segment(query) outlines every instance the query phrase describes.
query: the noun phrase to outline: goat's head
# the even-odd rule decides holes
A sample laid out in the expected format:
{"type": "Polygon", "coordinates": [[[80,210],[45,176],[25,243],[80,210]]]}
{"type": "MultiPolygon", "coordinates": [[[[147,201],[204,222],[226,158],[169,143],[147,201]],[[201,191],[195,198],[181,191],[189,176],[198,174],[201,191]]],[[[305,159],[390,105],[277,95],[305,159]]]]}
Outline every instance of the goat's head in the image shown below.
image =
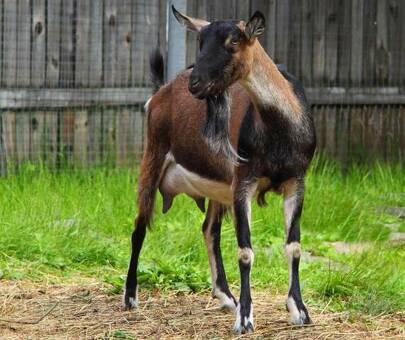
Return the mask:
{"type": "Polygon", "coordinates": [[[178,22],[190,30],[198,32],[199,48],[199,53],[191,74],[189,80],[189,91],[197,98],[202,99],[208,96],[224,92],[227,88],[235,82],[246,77],[249,73],[251,69],[253,61],[251,48],[256,42],[256,38],[264,32],[265,24],[265,20],[263,14],[259,12],[255,12],[248,22],[230,20],[222,21],[215,21],[211,23],[204,20],[189,17],[179,12],[172,6],[173,12],[178,22]]]}

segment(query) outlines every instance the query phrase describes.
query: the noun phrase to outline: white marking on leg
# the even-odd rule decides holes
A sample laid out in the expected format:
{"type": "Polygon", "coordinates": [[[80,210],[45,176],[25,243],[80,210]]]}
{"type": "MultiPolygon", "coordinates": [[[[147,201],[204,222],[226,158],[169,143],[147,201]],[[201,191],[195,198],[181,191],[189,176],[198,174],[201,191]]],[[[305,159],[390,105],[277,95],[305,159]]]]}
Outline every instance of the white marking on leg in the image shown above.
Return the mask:
{"type": "Polygon", "coordinates": [[[285,229],[287,236],[289,231],[292,221],[294,210],[297,206],[296,202],[297,198],[297,194],[295,194],[291,196],[284,199],[284,213],[285,229]]]}
{"type": "Polygon", "coordinates": [[[254,253],[252,249],[247,247],[243,248],[239,248],[238,251],[238,257],[240,261],[245,264],[250,264],[252,267],[254,260],[254,253]]]}
{"type": "Polygon", "coordinates": [[[139,304],[138,295],[138,284],[136,288],[135,298],[133,297],[129,297],[128,301],[129,305],[128,307],[125,302],[126,290],[124,290],[123,299],[123,304],[124,308],[130,307],[129,308],[133,309],[137,308],[139,304]]]}
{"type": "Polygon", "coordinates": [[[299,258],[301,255],[301,248],[300,243],[296,242],[291,242],[285,246],[285,250],[288,262],[289,276],[289,290],[291,289],[292,281],[292,266],[293,258],[299,258]]]}
{"type": "Polygon", "coordinates": [[[244,327],[251,323],[252,327],[254,327],[253,312],[253,306],[251,303],[250,308],[250,312],[248,317],[245,316],[243,322],[244,320],[244,324],[242,326],[242,320],[240,312],[240,303],[238,303],[235,311],[236,315],[236,318],[234,326],[234,331],[239,334],[241,333],[244,327]]]}
{"type": "Polygon", "coordinates": [[[293,298],[292,297],[288,297],[287,301],[287,305],[290,315],[290,322],[294,325],[303,325],[304,321],[306,317],[304,312],[303,311],[299,311],[293,298]]]}

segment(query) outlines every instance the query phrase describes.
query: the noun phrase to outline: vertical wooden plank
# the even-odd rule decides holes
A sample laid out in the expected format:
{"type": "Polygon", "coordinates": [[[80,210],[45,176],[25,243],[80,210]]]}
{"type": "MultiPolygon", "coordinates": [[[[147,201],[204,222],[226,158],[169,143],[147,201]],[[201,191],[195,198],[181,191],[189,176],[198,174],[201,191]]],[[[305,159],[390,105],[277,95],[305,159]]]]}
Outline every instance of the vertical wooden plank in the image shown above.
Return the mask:
{"type": "Polygon", "coordinates": [[[300,70],[301,78],[303,82],[304,86],[312,86],[312,78],[313,56],[312,52],[313,38],[313,20],[314,12],[313,14],[314,7],[313,0],[304,0],[300,3],[302,4],[301,11],[302,11],[301,24],[302,29],[301,36],[301,61],[300,70]]]}
{"type": "Polygon", "coordinates": [[[350,114],[349,116],[350,109],[349,107],[341,105],[336,106],[336,155],[339,160],[346,166],[347,165],[348,157],[349,140],[350,114]]]}
{"type": "Polygon", "coordinates": [[[16,85],[17,65],[17,1],[11,0],[4,0],[4,12],[3,17],[4,21],[3,23],[4,27],[3,44],[3,63],[2,82],[3,86],[8,87],[12,87],[16,85]]]}
{"type": "Polygon", "coordinates": [[[290,28],[289,24],[290,8],[290,0],[286,1],[278,1],[276,9],[277,9],[276,21],[277,23],[276,38],[276,44],[277,48],[274,59],[276,63],[287,64],[288,54],[289,28],[290,28]]]}
{"type": "MultiPolygon", "coordinates": [[[[167,8],[167,4],[166,0],[159,0],[158,4],[159,8],[158,19],[159,17],[158,28],[159,26],[158,35],[158,45],[160,49],[160,50],[163,54],[163,56],[166,56],[166,32],[167,8]]],[[[134,27],[134,17],[132,17],[132,27],[134,27]]],[[[131,36],[134,38],[133,33],[131,36]]],[[[132,38],[132,46],[133,44],[133,40],[132,38]]],[[[132,53],[133,49],[131,52],[132,53]]]]}
{"type": "MultiPolygon", "coordinates": [[[[405,94],[405,58],[401,56],[400,61],[400,66],[399,81],[401,88],[401,93],[405,94]]],[[[405,2],[401,1],[399,5],[400,5],[399,12],[399,17],[404,19],[405,15],[405,2]]],[[[405,37],[405,20],[400,20],[400,32],[399,37],[401,37],[405,37]]],[[[401,39],[401,44],[397,47],[400,48],[400,55],[403,56],[405,55],[405,42],[403,38],[401,39]]]]}
{"type": "Polygon", "coordinates": [[[4,134],[3,123],[3,119],[2,117],[3,113],[4,112],[0,111],[0,177],[2,177],[6,175],[7,173],[7,163],[5,147],[4,134]]]}
{"type": "Polygon", "coordinates": [[[144,142],[143,137],[144,115],[141,110],[141,106],[137,106],[132,108],[133,112],[132,111],[134,122],[134,153],[135,159],[140,160],[143,150],[144,142]]]}
{"type": "Polygon", "coordinates": [[[44,86],[45,82],[45,78],[46,60],[45,56],[46,50],[46,38],[45,15],[45,0],[32,0],[32,8],[33,16],[31,32],[32,38],[31,75],[31,85],[35,87],[40,87],[44,86]]]}
{"type": "Polygon", "coordinates": [[[29,160],[30,144],[30,118],[28,112],[17,112],[15,122],[16,144],[16,151],[17,161],[19,166],[29,160]]]}
{"type": "MultiPolygon", "coordinates": [[[[116,22],[117,30],[116,32],[117,36],[117,64],[114,85],[119,86],[126,87],[130,85],[131,77],[130,69],[131,69],[130,61],[131,43],[131,0],[121,0],[117,9],[117,18],[116,22]]],[[[150,11],[146,11],[146,21],[152,20],[150,11]]],[[[143,28],[146,30],[150,30],[149,25],[152,25],[156,23],[151,23],[143,28]]],[[[149,56],[150,50],[145,51],[147,59],[149,56]]],[[[148,9],[153,5],[151,0],[148,5],[148,9]]],[[[157,34],[154,41],[156,45],[157,34]]]]}
{"type": "Polygon", "coordinates": [[[17,18],[17,49],[16,53],[17,63],[17,76],[16,85],[22,87],[29,86],[30,80],[30,60],[31,38],[30,33],[31,21],[30,0],[19,0],[17,10],[18,11],[17,18]]]}
{"type": "Polygon", "coordinates": [[[61,163],[62,167],[71,167],[73,164],[74,137],[74,131],[75,113],[70,110],[65,110],[61,112],[60,127],[61,138],[60,139],[60,151],[61,163]]]}
{"type": "MultiPolygon", "coordinates": [[[[76,34],[76,47],[75,70],[75,87],[86,87],[89,85],[90,67],[92,61],[90,58],[90,52],[93,46],[101,47],[102,41],[95,41],[90,38],[90,18],[94,16],[91,12],[91,2],[84,0],[77,0],[77,11],[76,34]]],[[[97,3],[100,1],[97,0],[92,3],[97,3]]]]}
{"type": "Polygon", "coordinates": [[[89,69],[88,86],[93,87],[101,87],[102,83],[103,75],[103,71],[102,67],[103,61],[103,0],[99,0],[97,1],[91,1],[90,4],[90,45],[88,53],[90,62],[89,63],[89,69]]]}
{"type": "Polygon", "coordinates": [[[75,121],[74,126],[74,144],[73,151],[74,165],[81,168],[85,167],[88,163],[88,141],[89,137],[88,124],[88,112],[85,110],[75,111],[75,118],[74,116],[75,121]]]}
{"type": "Polygon", "coordinates": [[[0,86],[2,85],[2,81],[3,77],[2,78],[3,70],[3,39],[4,19],[5,21],[3,14],[4,7],[3,0],[0,0],[0,86]]]}
{"type": "Polygon", "coordinates": [[[116,124],[117,134],[116,133],[117,141],[117,165],[120,166],[128,165],[128,160],[132,153],[133,156],[133,143],[130,138],[134,136],[133,125],[133,114],[128,109],[124,108],[116,116],[117,120],[116,124]]]}
{"type": "Polygon", "coordinates": [[[48,168],[52,169],[56,169],[57,165],[58,153],[58,112],[44,112],[44,161],[48,168]]]}
{"type": "Polygon", "coordinates": [[[150,84],[149,69],[149,57],[151,52],[157,45],[158,38],[159,32],[158,28],[159,8],[159,4],[158,0],[150,0],[147,4],[145,9],[146,15],[145,17],[146,21],[146,29],[144,29],[145,43],[143,51],[144,65],[146,65],[146,69],[144,69],[144,73],[143,80],[144,84],[150,84]]]}
{"type": "Polygon", "coordinates": [[[338,42],[338,10],[339,0],[330,0],[327,7],[326,12],[326,37],[327,37],[325,45],[325,78],[327,86],[332,86],[336,85],[337,70],[338,42]]]}
{"type": "Polygon", "coordinates": [[[115,133],[116,133],[115,129],[116,117],[116,110],[110,109],[103,109],[102,118],[102,156],[104,161],[106,165],[111,166],[115,165],[116,159],[116,137],[115,133]]]}
{"type": "Polygon", "coordinates": [[[404,40],[403,35],[401,37],[401,24],[404,20],[400,15],[401,7],[399,7],[405,3],[402,1],[394,0],[390,0],[388,6],[388,46],[389,54],[388,52],[389,60],[389,82],[390,86],[400,86],[400,78],[401,70],[400,65],[402,57],[400,52],[401,50],[401,44],[405,44],[404,40]]]}
{"type": "Polygon", "coordinates": [[[79,0],[77,4],[76,41],[75,77],[75,81],[76,87],[93,87],[102,85],[103,41],[103,29],[102,25],[103,15],[103,3],[99,0],[95,1],[79,0]]]}
{"type": "Polygon", "coordinates": [[[100,164],[101,156],[101,142],[102,120],[102,112],[100,108],[95,108],[89,112],[88,122],[89,138],[89,163],[92,165],[96,165],[100,164]]]}
{"type": "Polygon", "coordinates": [[[37,111],[32,113],[30,119],[30,160],[34,162],[34,163],[38,163],[43,161],[44,148],[45,134],[44,124],[45,118],[45,113],[43,112],[37,111]]]}
{"type": "Polygon", "coordinates": [[[117,166],[130,166],[135,158],[135,143],[140,136],[135,129],[136,113],[133,107],[129,108],[122,108],[116,116],[116,156],[117,166]]]}
{"type": "Polygon", "coordinates": [[[363,22],[364,4],[364,0],[352,0],[351,23],[352,21],[351,46],[351,67],[350,72],[351,86],[360,86],[362,80],[363,58],[363,22]]]}
{"type": "MultiPolygon", "coordinates": [[[[363,65],[362,84],[365,86],[375,86],[375,65],[376,43],[376,18],[377,3],[380,3],[380,1],[374,0],[369,0],[364,3],[364,37],[363,46],[364,56],[363,65]]],[[[386,17],[383,15],[379,17],[386,17]]],[[[383,2],[386,0],[382,0],[383,2]]]]}
{"type": "Polygon", "coordinates": [[[47,37],[46,52],[47,57],[46,74],[46,85],[50,87],[56,87],[59,85],[60,69],[61,60],[60,55],[61,31],[61,0],[53,0],[47,2],[47,28],[46,33],[47,37]]]}
{"type": "Polygon", "coordinates": [[[107,87],[115,86],[114,81],[116,72],[117,62],[117,3],[113,0],[106,0],[105,4],[104,13],[104,68],[104,85],[107,87]]]}
{"type": "Polygon", "coordinates": [[[325,150],[332,158],[336,157],[336,151],[337,131],[336,127],[337,123],[336,121],[337,117],[337,109],[335,105],[329,105],[325,107],[325,112],[324,110],[325,120],[325,150]]]}
{"type": "MultiPolygon", "coordinates": [[[[186,54],[186,64],[187,66],[193,64],[195,61],[198,49],[196,36],[197,36],[196,32],[193,32],[187,29],[186,36],[187,41],[186,44],[187,49],[186,54]]],[[[198,4],[197,0],[187,0],[187,15],[194,17],[198,17],[198,4]]]]}
{"type": "MultiPolygon", "coordinates": [[[[133,42],[131,46],[132,74],[132,84],[136,86],[137,85],[150,84],[149,77],[149,55],[153,48],[157,46],[158,42],[158,37],[161,32],[159,29],[159,11],[161,11],[161,6],[159,0],[143,1],[145,0],[132,2],[132,31],[131,35],[133,42]]],[[[161,40],[164,37],[159,37],[161,40]]]]}
{"type": "Polygon", "coordinates": [[[400,109],[399,120],[398,118],[399,121],[397,125],[399,127],[398,129],[399,139],[398,137],[399,143],[399,149],[401,153],[400,155],[400,159],[401,159],[403,163],[405,159],[405,132],[404,134],[405,128],[405,105],[401,105],[400,109]]]}
{"type": "Polygon", "coordinates": [[[74,57],[75,59],[74,50],[74,2],[70,0],[63,0],[62,3],[61,26],[61,33],[60,58],[61,62],[60,67],[60,80],[59,82],[61,87],[70,87],[74,86],[74,57]]]}
{"type": "MultiPolygon", "coordinates": [[[[246,22],[249,20],[250,16],[250,1],[242,0],[236,0],[235,3],[235,11],[236,9],[235,18],[241,20],[242,20],[246,22]]],[[[269,25],[270,23],[269,16],[268,18],[266,17],[269,25]]],[[[274,2],[276,0],[270,0],[270,2],[274,2]]]]}
{"type": "Polygon", "coordinates": [[[5,156],[7,164],[7,168],[10,170],[14,165],[16,152],[15,127],[15,113],[13,112],[7,111],[2,113],[1,117],[2,119],[2,125],[3,133],[2,131],[3,141],[3,147],[5,152],[5,156]]]}
{"type": "MultiPolygon", "coordinates": [[[[376,49],[366,46],[372,50],[367,53],[371,53],[368,62],[371,63],[375,62],[375,79],[369,77],[365,77],[367,84],[372,85],[384,86],[388,86],[388,76],[390,66],[389,63],[388,36],[388,4],[387,0],[379,0],[376,5],[377,6],[376,11],[376,19],[377,25],[375,35],[376,33],[376,49]],[[375,52],[375,54],[370,52],[375,52]]],[[[370,70],[372,66],[369,66],[366,71],[366,72],[370,70]]]]}
{"type": "Polygon", "coordinates": [[[351,45],[351,40],[352,24],[351,20],[352,0],[344,0],[340,2],[339,11],[339,25],[338,48],[338,82],[339,86],[349,87],[350,83],[350,75],[351,51],[350,53],[351,45]]]}
{"type": "Polygon", "coordinates": [[[350,106],[350,112],[351,120],[350,118],[349,137],[349,146],[348,155],[351,160],[361,161],[363,150],[362,140],[363,128],[362,110],[359,106],[350,106]]]}
{"type": "Polygon", "coordinates": [[[313,86],[320,86],[324,85],[325,58],[325,21],[326,5],[326,1],[321,1],[316,4],[314,12],[314,24],[313,28],[314,32],[313,37],[313,86]]]}
{"type": "Polygon", "coordinates": [[[301,22],[302,10],[300,6],[296,6],[292,5],[290,11],[290,15],[288,19],[290,23],[290,31],[288,43],[287,62],[287,68],[289,71],[300,79],[301,79],[300,67],[301,51],[301,22]]]}

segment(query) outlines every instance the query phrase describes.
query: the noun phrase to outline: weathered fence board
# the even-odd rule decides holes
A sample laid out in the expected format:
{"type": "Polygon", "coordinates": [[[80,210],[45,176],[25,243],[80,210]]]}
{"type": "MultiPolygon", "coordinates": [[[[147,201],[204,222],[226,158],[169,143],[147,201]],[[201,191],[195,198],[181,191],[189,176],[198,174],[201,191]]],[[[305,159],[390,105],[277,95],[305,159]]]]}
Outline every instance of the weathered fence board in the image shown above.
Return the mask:
{"type": "Polygon", "coordinates": [[[8,87],[12,87],[16,85],[17,56],[17,1],[9,0],[4,1],[3,18],[3,60],[2,85],[8,87]]]}
{"type": "Polygon", "coordinates": [[[62,0],[55,0],[47,2],[47,38],[46,53],[47,57],[46,70],[46,87],[57,87],[59,84],[60,69],[61,65],[60,50],[60,40],[61,36],[60,32],[60,28],[62,24],[61,15],[61,6],[62,0]]]}
{"type": "Polygon", "coordinates": [[[45,11],[46,7],[45,0],[33,0],[32,7],[33,14],[31,32],[32,39],[31,62],[31,86],[36,87],[41,87],[45,86],[46,48],[46,42],[45,11]]]}

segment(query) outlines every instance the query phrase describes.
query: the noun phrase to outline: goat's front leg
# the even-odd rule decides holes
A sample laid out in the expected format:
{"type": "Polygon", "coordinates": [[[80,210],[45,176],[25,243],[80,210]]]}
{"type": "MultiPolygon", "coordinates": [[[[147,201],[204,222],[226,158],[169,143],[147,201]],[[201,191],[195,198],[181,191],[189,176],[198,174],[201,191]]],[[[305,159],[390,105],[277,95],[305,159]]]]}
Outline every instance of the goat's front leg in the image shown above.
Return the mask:
{"type": "Polygon", "coordinates": [[[299,280],[299,266],[301,253],[300,238],[300,219],[303,206],[304,196],[304,179],[293,179],[283,183],[284,206],[284,210],[286,237],[286,244],[285,249],[288,260],[289,272],[289,289],[287,301],[287,308],[290,314],[290,320],[292,324],[299,325],[312,323],[302,299],[299,280]]]}
{"type": "Polygon", "coordinates": [[[257,185],[249,181],[241,181],[235,186],[234,197],[234,210],[238,248],[238,257],[241,283],[240,294],[240,299],[236,311],[236,321],[234,327],[235,332],[240,333],[250,332],[254,330],[253,314],[253,310],[250,287],[250,273],[254,259],[254,255],[251,244],[250,233],[251,200],[257,185]]]}

